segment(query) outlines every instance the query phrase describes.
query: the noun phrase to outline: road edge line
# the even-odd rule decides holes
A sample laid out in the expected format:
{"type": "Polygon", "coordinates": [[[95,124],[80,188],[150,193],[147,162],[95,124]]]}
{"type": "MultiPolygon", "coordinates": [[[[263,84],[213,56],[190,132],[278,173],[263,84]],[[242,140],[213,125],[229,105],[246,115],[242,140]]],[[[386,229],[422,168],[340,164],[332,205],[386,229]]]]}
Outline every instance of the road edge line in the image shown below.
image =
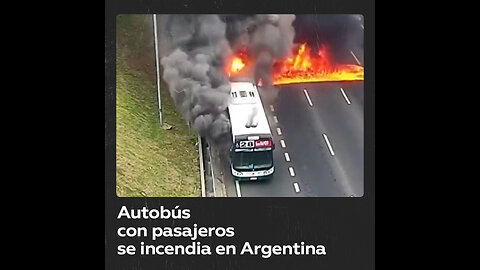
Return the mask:
{"type": "Polygon", "coordinates": [[[204,164],[203,149],[202,139],[201,138],[199,134],[197,137],[199,149],[199,156],[200,172],[201,190],[201,195],[202,197],[206,197],[206,189],[204,164]]]}
{"type": "Polygon", "coordinates": [[[240,184],[238,180],[235,181],[235,182],[237,197],[242,197],[240,186],[240,184]]]}

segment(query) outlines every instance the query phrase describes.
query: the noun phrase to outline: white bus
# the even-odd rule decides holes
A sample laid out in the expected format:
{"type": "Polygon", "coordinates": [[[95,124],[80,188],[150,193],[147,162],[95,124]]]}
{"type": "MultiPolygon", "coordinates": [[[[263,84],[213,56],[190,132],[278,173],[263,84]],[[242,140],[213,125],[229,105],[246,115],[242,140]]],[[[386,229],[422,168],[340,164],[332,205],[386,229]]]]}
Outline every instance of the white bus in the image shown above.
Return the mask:
{"type": "Polygon", "coordinates": [[[230,151],[230,164],[232,174],[235,180],[253,180],[268,179],[274,173],[273,154],[274,146],[271,130],[256,85],[250,82],[231,82],[231,90],[232,102],[228,107],[228,111],[231,123],[232,138],[233,142],[230,151]]]}

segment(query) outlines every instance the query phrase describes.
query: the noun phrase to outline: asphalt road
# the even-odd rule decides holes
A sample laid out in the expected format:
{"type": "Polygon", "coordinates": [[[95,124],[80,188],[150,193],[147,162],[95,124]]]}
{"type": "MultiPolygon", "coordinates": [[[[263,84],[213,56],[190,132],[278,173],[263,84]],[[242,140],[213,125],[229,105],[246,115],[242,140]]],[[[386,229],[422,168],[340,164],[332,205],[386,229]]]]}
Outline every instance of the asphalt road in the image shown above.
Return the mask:
{"type": "Polygon", "coordinates": [[[356,96],[363,95],[363,82],[342,83],[300,84],[283,87],[279,90],[277,101],[273,105],[273,113],[268,105],[266,109],[276,145],[274,153],[274,159],[276,170],[273,178],[269,181],[247,182],[240,182],[240,192],[243,197],[279,197],[302,196],[329,197],[363,196],[363,105],[356,96]],[[305,94],[305,88],[314,106],[310,106],[305,94]],[[348,104],[340,89],[341,86],[351,104],[348,104]],[[278,135],[277,129],[279,127],[282,135],[278,135]],[[275,115],[278,123],[274,120],[275,115]]]}

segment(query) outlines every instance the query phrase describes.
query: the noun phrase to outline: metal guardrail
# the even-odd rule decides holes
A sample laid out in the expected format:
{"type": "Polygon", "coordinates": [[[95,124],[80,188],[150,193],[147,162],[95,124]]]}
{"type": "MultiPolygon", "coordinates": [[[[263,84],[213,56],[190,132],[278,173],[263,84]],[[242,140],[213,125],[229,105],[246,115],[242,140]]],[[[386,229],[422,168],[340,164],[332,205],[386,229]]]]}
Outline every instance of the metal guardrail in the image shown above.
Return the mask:
{"type": "Polygon", "coordinates": [[[202,138],[198,135],[197,141],[198,139],[199,153],[199,157],[200,171],[201,187],[201,191],[202,197],[206,197],[206,189],[204,164],[203,147],[202,138]]]}
{"type": "Polygon", "coordinates": [[[219,164],[218,157],[214,154],[216,149],[212,149],[210,144],[202,137],[198,136],[199,153],[200,171],[201,184],[202,192],[202,197],[226,197],[226,189],[223,182],[223,176],[221,172],[221,168],[219,168],[219,164]],[[218,172],[220,171],[218,175],[214,172],[218,172]]]}

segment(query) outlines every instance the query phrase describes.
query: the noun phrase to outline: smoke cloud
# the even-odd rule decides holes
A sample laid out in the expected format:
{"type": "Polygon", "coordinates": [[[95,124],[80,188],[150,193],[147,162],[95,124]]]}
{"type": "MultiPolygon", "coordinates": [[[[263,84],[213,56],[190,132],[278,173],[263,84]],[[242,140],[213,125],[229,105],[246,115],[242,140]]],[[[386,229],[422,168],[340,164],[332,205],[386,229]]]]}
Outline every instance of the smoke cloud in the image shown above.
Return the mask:
{"type": "Polygon", "coordinates": [[[295,15],[263,15],[159,15],[160,52],[162,56],[161,63],[163,70],[162,76],[169,87],[169,91],[177,108],[186,120],[192,123],[201,136],[205,136],[212,143],[221,143],[227,140],[230,130],[230,122],[226,113],[226,108],[231,100],[229,82],[224,72],[224,64],[233,51],[245,46],[255,61],[254,80],[261,77],[264,84],[270,84],[270,68],[274,58],[282,58],[290,54],[295,34],[292,24],[295,19],[295,15]]]}
{"type": "Polygon", "coordinates": [[[345,57],[345,52],[347,52],[353,48],[361,48],[363,51],[363,31],[360,30],[360,15],[344,14],[303,14],[297,17],[293,24],[296,30],[294,42],[297,43],[302,43],[306,42],[317,52],[322,44],[328,45],[329,54],[334,62],[341,63],[346,62],[350,56],[347,54],[345,57]]]}
{"type": "Polygon", "coordinates": [[[227,37],[234,50],[241,48],[247,48],[247,50],[255,61],[254,73],[253,75],[255,82],[261,77],[265,87],[271,85],[270,72],[274,58],[283,58],[291,54],[295,34],[295,30],[292,25],[296,15],[284,14],[279,15],[275,14],[261,14],[259,15],[245,15],[227,16],[226,20],[228,24],[227,29],[227,37]]]}

